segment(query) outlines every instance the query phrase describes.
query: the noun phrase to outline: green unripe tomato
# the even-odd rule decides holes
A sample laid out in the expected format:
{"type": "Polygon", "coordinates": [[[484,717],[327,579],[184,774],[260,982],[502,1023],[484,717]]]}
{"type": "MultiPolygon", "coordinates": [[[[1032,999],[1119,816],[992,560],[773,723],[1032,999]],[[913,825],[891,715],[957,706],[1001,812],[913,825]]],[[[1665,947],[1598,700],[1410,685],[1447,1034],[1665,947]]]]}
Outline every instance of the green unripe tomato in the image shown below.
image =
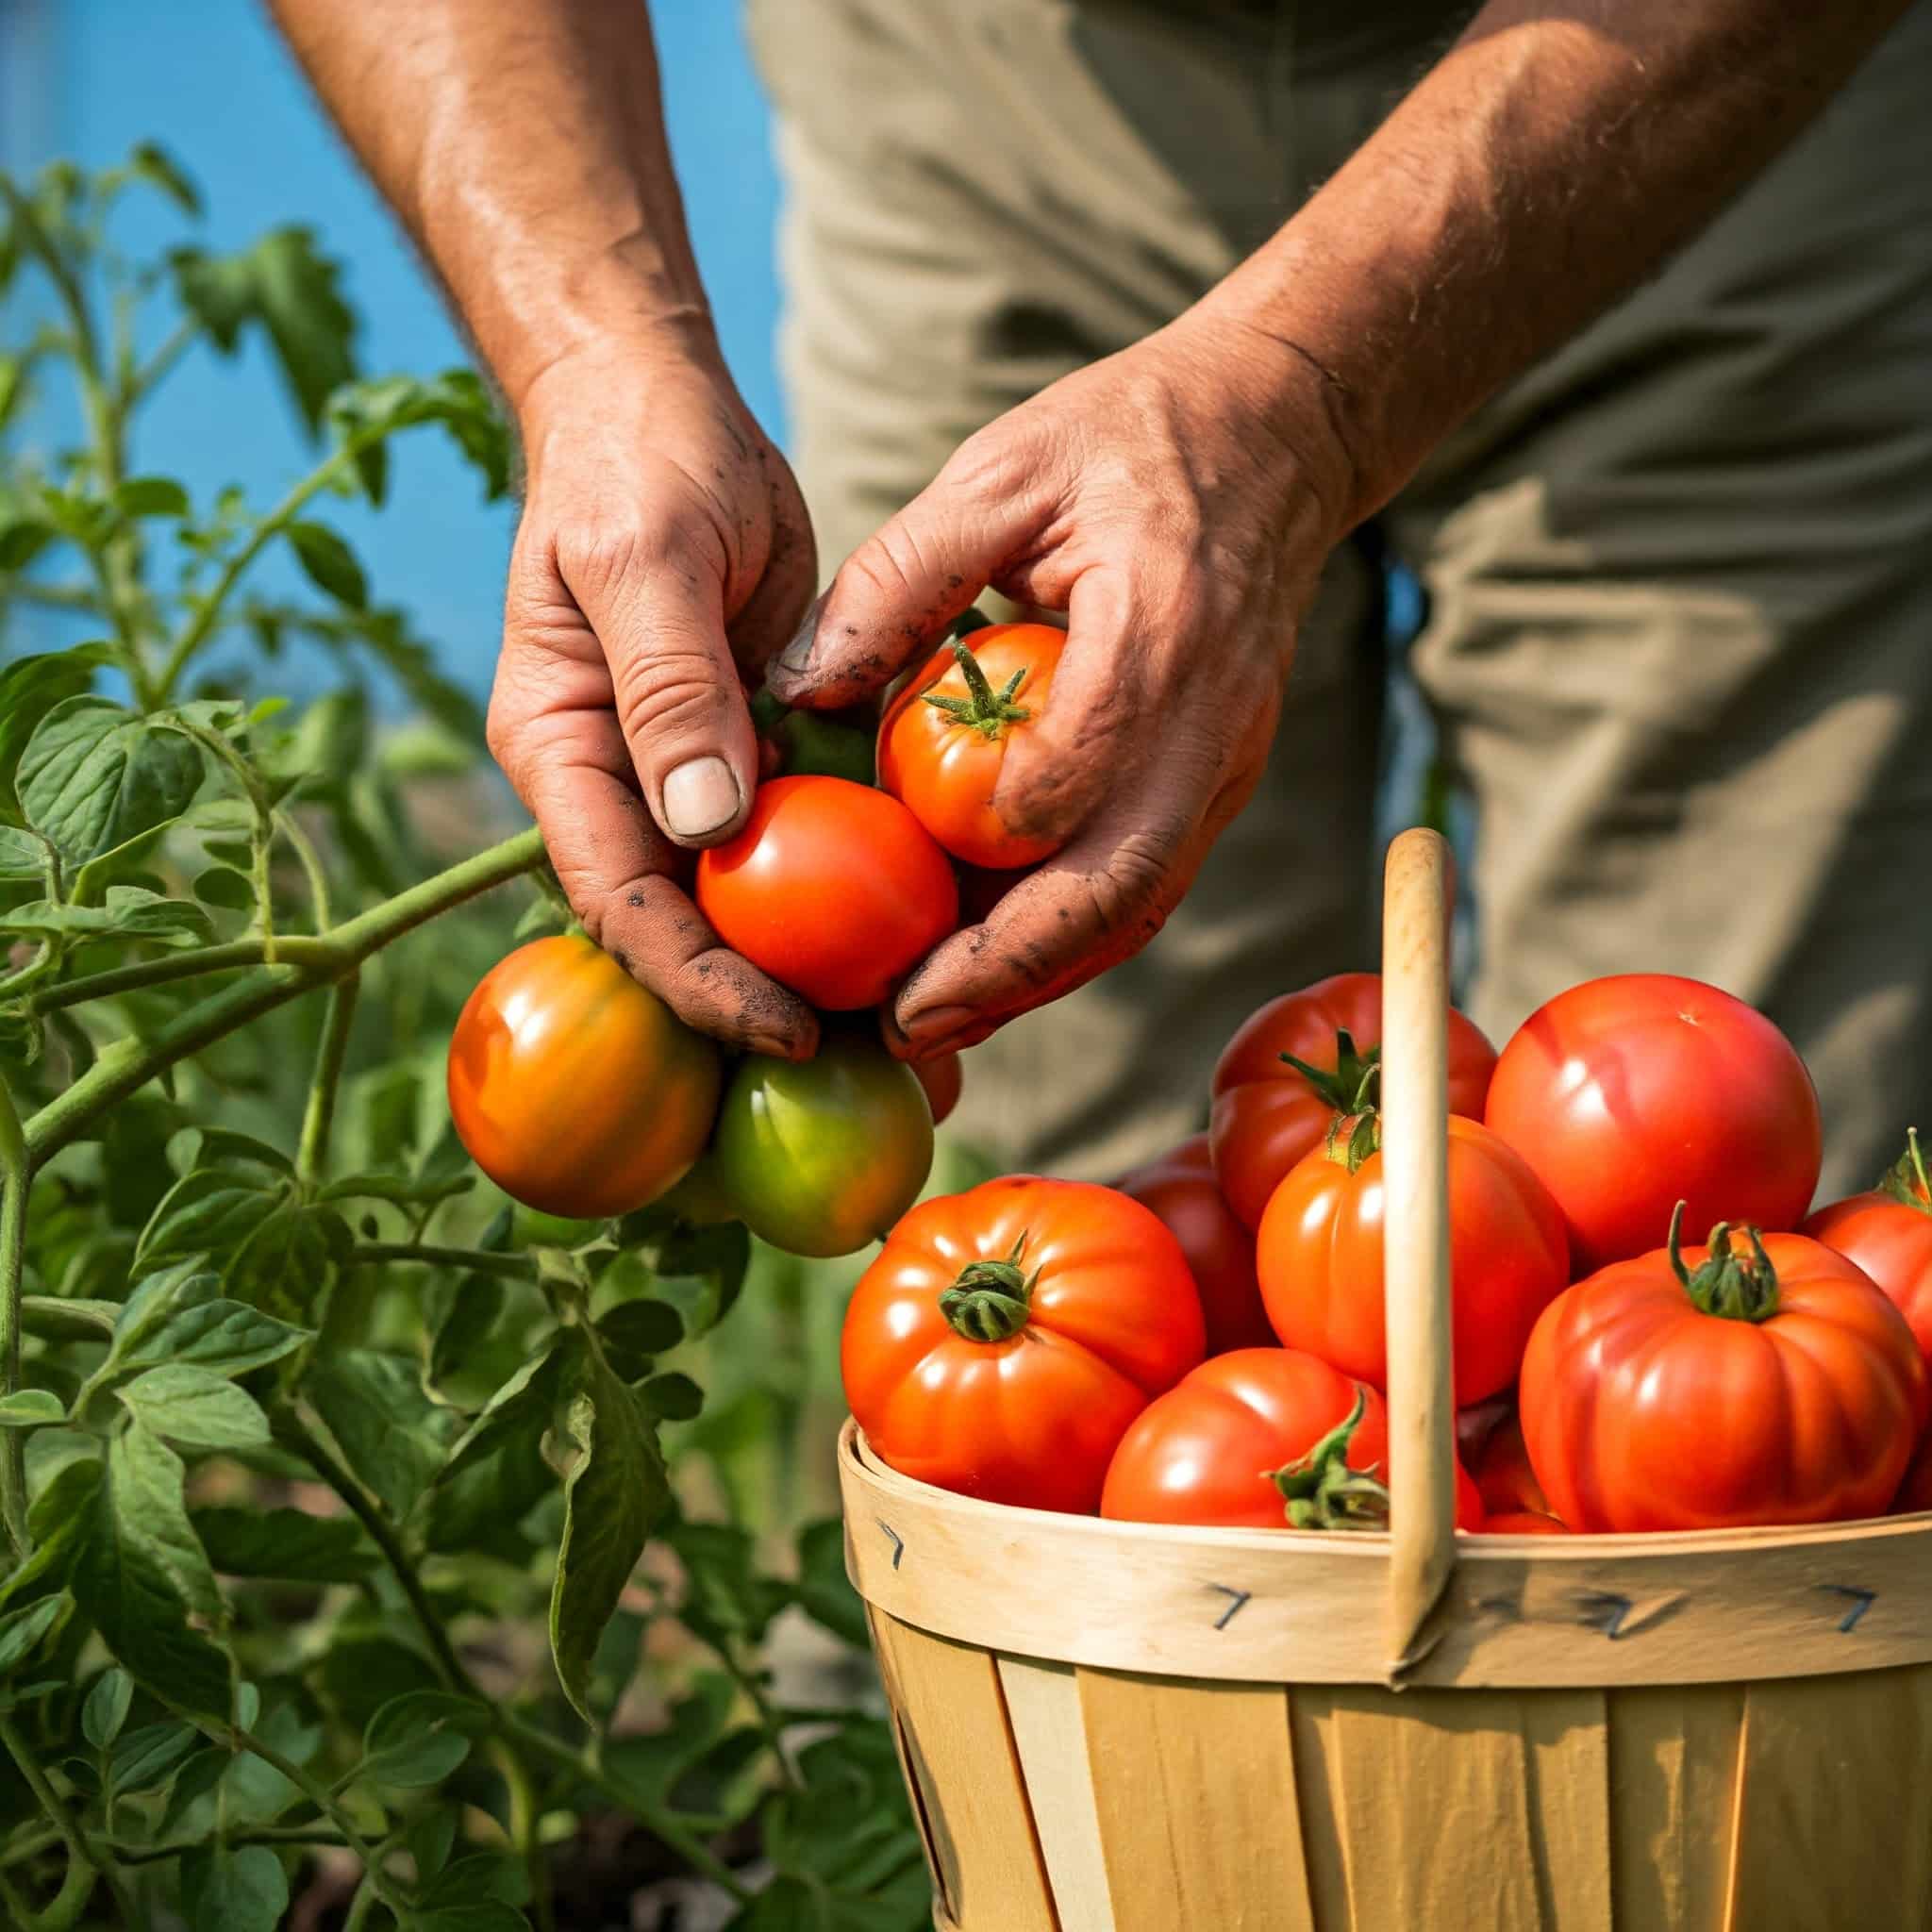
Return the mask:
{"type": "Polygon", "coordinates": [[[523,1249],[539,1246],[575,1250],[597,1239],[608,1224],[601,1220],[582,1220],[549,1214],[519,1203],[513,1206],[511,1221],[511,1240],[516,1248],[523,1249]]]}
{"type": "Polygon", "coordinates": [[[673,1211],[679,1220],[693,1226],[706,1226],[731,1222],[739,1218],[735,1206],[719,1177],[712,1151],[708,1149],[687,1174],[655,1204],[658,1208],[673,1211]]]}
{"type": "Polygon", "coordinates": [[[712,1156],[716,1174],[738,1215],[758,1238],[797,1256],[824,1258],[853,1253],[884,1235],[915,1200],[930,1170],[934,1144],[930,1108],[917,1076],[872,1039],[836,1035],[826,1040],[814,1060],[797,1063],[756,1055],[742,1061],[730,1080],[720,1112],[712,1156]]]}

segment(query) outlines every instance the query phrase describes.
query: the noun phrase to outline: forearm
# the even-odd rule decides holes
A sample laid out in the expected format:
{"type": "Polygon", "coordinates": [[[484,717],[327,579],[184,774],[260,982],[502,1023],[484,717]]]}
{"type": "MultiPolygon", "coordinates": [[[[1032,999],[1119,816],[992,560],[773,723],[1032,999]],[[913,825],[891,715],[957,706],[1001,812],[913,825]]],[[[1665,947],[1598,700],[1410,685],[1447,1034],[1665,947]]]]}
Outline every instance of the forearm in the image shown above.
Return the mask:
{"type": "Polygon", "coordinates": [[[1400,488],[1433,445],[1492,391],[1582,326],[1691,237],[1804,126],[1904,9],[1903,0],[1849,0],[1805,9],[1769,0],[1494,0],[1383,126],[1271,242],[1208,297],[1201,308],[1262,328],[1320,370],[1332,420],[1353,460],[1357,487],[1341,523],[1370,514],[1400,488]]]}
{"type": "Polygon", "coordinates": [[[615,335],[656,335],[704,347],[712,334],[664,134],[657,60],[644,0],[271,0],[285,34],[350,142],[423,247],[451,292],[481,353],[515,408],[545,368],[577,345],[615,335]]]}

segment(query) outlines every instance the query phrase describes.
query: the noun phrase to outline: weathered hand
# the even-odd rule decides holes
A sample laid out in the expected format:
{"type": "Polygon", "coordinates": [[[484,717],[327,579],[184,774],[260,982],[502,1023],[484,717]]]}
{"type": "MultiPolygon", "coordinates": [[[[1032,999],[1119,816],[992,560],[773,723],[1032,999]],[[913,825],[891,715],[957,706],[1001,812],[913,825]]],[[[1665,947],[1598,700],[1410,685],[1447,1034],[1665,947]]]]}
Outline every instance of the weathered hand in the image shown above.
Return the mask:
{"type": "Polygon", "coordinates": [[[1212,841],[1251,795],[1266,761],[1296,634],[1326,554],[1353,520],[1355,476],[1323,394],[1324,377],[1294,349],[1243,325],[1195,313],[1126,351],[1063,379],[964,442],[931,486],[852,556],[769,675],[779,697],[806,707],[839,707],[880,687],[919,656],[988,584],[1016,600],[1068,614],[1070,636],[1047,708],[1008,754],[993,806],[1012,831],[1066,839],[1055,857],[1018,879],[984,920],[938,947],[906,982],[887,1027],[897,1051],[916,1058],[973,1044],[1008,1019],[1076,987],[1151,940],[1186,891],[1212,841]]]}
{"type": "Polygon", "coordinates": [[[488,721],[490,746],[542,829],[558,876],[588,932],[695,1027],[761,1052],[798,1058],[815,1049],[817,1022],[803,1002],[721,944],[688,895],[689,849],[717,842],[741,825],[758,779],[759,757],[741,682],[792,633],[815,579],[810,525],[789,468],[746,410],[712,348],[656,341],[612,344],[558,360],[529,387],[520,411],[528,472],[527,497],[509,568],[504,639],[488,721]]]}

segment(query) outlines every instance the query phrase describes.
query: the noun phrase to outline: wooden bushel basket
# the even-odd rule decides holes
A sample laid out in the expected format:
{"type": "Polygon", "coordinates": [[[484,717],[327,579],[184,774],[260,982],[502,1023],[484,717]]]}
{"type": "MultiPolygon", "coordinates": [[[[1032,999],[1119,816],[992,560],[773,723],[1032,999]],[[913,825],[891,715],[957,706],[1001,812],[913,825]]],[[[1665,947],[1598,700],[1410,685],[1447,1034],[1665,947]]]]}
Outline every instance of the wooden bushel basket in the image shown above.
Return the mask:
{"type": "Polygon", "coordinates": [[[1392,1534],[1280,1533],[1131,1524],[991,1506],[904,1478],[878,1463],[850,1423],[840,1444],[849,1573],[864,1600],[933,1874],[941,1932],[1895,1932],[1932,1925],[1932,1516],[1805,1528],[1649,1536],[1459,1538],[1454,1530],[1446,1208],[1447,852],[1432,834],[1410,832],[1391,848],[1386,884],[1384,1097],[1392,1534]]]}

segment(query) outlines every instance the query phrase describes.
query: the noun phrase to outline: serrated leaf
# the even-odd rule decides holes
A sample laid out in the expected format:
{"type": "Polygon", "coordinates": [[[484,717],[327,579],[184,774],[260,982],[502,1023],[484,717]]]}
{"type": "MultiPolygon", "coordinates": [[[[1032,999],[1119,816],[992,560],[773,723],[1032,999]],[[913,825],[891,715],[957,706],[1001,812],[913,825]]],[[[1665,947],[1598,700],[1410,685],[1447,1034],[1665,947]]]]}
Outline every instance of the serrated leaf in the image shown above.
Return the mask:
{"type": "Polygon", "coordinates": [[[96,1679],[82,1707],[82,1734],[98,1750],[106,1751],[120,1735],[131,1707],[134,1691],[134,1683],[126,1673],[115,1667],[110,1667],[96,1679]]]}
{"type": "Polygon", "coordinates": [[[357,1776],[397,1789],[416,1789],[441,1783],[467,1758],[473,1740],[488,1733],[492,1721],[490,1709],[475,1701],[440,1690],[416,1690],[386,1703],[370,1721],[363,1740],[364,1757],[357,1776]]]}
{"type": "Polygon", "coordinates": [[[42,717],[20,758],[16,774],[19,804],[27,821],[75,864],[118,846],[151,826],[178,815],[187,808],[203,777],[203,756],[195,743],[101,697],[82,694],[63,699],[42,717]]]}
{"type": "Polygon", "coordinates": [[[138,1420],[160,1437],[208,1449],[241,1449],[266,1445],[272,1440],[267,1419],[255,1400],[218,1371],[193,1364],[173,1363],[150,1369],[118,1389],[119,1399],[138,1420]]]}
{"type": "Polygon", "coordinates": [[[434,1407],[423,1390],[415,1367],[404,1357],[372,1350],[352,1349],[319,1355],[310,1362],[301,1389],[329,1430],[352,1471],[396,1519],[404,1518],[444,1462],[445,1413],[434,1407]]]}
{"type": "Polygon", "coordinates": [[[306,1307],[321,1285],[332,1259],[348,1246],[348,1235],[338,1215],[309,1207],[298,1186],[286,1175],[227,1166],[196,1169],[175,1183],[163,1197],[141,1236],[136,1265],[144,1269],[193,1254],[221,1257],[224,1283],[250,1291],[259,1300],[278,1299],[292,1307],[306,1307]]]}
{"type": "Polygon", "coordinates": [[[35,1651],[68,1608],[65,1598],[56,1592],[0,1616],[0,1678],[11,1674],[35,1651]]]}
{"type": "MultiPolygon", "coordinates": [[[[96,668],[107,657],[106,647],[90,645],[59,654],[43,654],[21,658],[0,669],[0,812],[19,816],[15,779],[21,754],[43,718],[60,703],[88,692],[96,668]]],[[[4,526],[0,526],[0,550],[4,550],[4,526]]],[[[0,569],[8,567],[0,555],[0,569]]]]}
{"type": "Polygon", "coordinates": [[[0,1398],[0,1428],[28,1429],[65,1422],[66,1410],[58,1397],[43,1389],[28,1388],[15,1391],[0,1398]]]}
{"type": "Polygon", "coordinates": [[[192,1932],[275,1932],[289,1907],[290,1895],[286,1872],[275,1853],[265,1845],[229,1846],[219,1844],[183,1859],[183,1902],[191,1904],[192,1932]]]}
{"type": "Polygon", "coordinates": [[[148,1276],[139,1284],[123,1308],[109,1357],[110,1366],[125,1371],[152,1362],[192,1362],[237,1375],[282,1357],[311,1338],[308,1331],[273,1318],[248,1305],[222,1296],[218,1278],[199,1270],[199,1256],[148,1276]]]}
{"type": "Polygon", "coordinates": [[[347,542],[329,526],[314,521],[298,521],[289,525],[286,535],[305,574],[317,588],[353,608],[364,609],[369,600],[366,575],[347,542]]]}
{"type": "Polygon", "coordinates": [[[308,1583],[347,1583],[358,1581],[378,1565],[358,1524],[349,1517],[317,1517],[292,1507],[260,1508],[225,1506],[192,1510],[190,1520],[217,1574],[308,1583]]]}
{"type": "Polygon", "coordinates": [[[190,513],[191,504],[185,488],[174,478],[158,475],[127,477],[114,489],[111,499],[116,508],[125,517],[185,517],[190,513]]]}
{"type": "Polygon", "coordinates": [[[547,1428],[565,1386],[582,1356],[582,1341],[574,1332],[559,1336],[546,1352],[524,1364],[491,1397],[457,1442],[436,1481],[445,1483],[499,1449],[511,1435],[526,1428],[547,1428]]]}
{"type": "MultiPolygon", "coordinates": [[[[338,395],[331,405],[330,416],[343,436],[388,435],[416,425],[436,423],[447,429],[459,448],[482,475],[488,498],[494,500],[508,489],[509,452],[508,430],[486,388],[471,371],[455,369],[428,381],[401,375],[362,382],[338,395]]],[[[379,476],[372,488],[367,473],[363,477],[373,502],[380,503],[383,491],[379,476]]]]}
{"type": "Polygon", "coordinates": [[[73,875],[68,898],[81,906],[103,905],[108,889],[116,883],[128,883],[153,890],[149,866],[168,835],[180,820],[164,820],[88,861],[73,875]]]}
{"type": "Polygon", "coordinates": [[[173,1706],[225,1721],[229,1704],[229,1666],[223,1653],[188,1624],[190,1608],[217,1619],[224,1613],[220,1594],[187,1517],[183,1497],[184,1469],[178,1457],[136,1421],[115,1437],[109,1446],[107,1472],[70,1581],[74,1594],[112,1655],[140,1683],[173,1706]]]}
{"type": "Polygon", "coordinates": [[[565,1481],[565,1524],[554,1578],[549,1623],[551,1645],[560,1682],[573,1707],[588,1723],[596,1723],[589,1702],[589,1678],[597,1645],[654,1528],[668,1507],[671,1489],[655,1433],[627,1387],[591,1352],[587,1352],[579,1389],[569,1405],[566,1431],[579,1454],[565,1481]]]}
{"type": "Polygon", "coordinates": [[[140,887],[115,884],[107,888],[104,904],[97,906],[35,901],[0,913],[0,929],[32,941],[56,938],[76,941],[113,937],[176,946],[205,945],[213,936],[207,911],[191,901],[169,898],[140,887]]]}
{"type": "Polygon", "coordinates": [[[426,1373],[433,1387],[460,1373],[487,1340],[505,1304],[506,1286],[495,1276],[478,1274],[463,1277],[458,1284],[445,1315],[435,1330],[426,1373]]]}

